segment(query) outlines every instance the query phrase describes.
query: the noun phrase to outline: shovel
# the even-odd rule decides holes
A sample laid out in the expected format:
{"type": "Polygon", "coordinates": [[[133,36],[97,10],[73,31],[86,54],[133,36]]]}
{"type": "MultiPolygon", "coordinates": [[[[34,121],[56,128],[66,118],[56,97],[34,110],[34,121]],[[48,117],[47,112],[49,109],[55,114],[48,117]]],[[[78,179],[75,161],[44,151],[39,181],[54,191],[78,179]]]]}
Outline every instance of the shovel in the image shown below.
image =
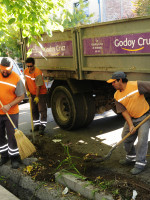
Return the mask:
{"type": "MultiPolygon", "coordinates": [[[[87,159],[85,160],[86,162],[91,161],[94,163],[98,163],[106,160],[110,157],[112,153],[123,141],[131,135],[130,131],[126,136],[113,147],[111,149],[108,153],[108,154],[103,157],[104,158],[87,159]]],[[[133,131],[135,131],[144,123],[150,118],[150,115],[149,115],[135,127],[133,131]]]]}

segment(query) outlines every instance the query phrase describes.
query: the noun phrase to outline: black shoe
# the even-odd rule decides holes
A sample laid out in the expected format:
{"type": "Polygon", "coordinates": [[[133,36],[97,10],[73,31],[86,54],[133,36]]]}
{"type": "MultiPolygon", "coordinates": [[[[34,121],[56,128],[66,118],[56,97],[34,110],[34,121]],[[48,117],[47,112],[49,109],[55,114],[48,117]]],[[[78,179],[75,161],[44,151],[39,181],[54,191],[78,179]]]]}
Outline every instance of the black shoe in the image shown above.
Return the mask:
{"type": "Polygon", "coordinates": [[[11,158],[11,164],[13,169],[18,169],[19,168],[21,163],[22,163],[20,156],[21,155],[16,155],[18,156],[13,156],[9,157],[11,158]]]}
{"type": "Polygon", "coordinates": [[[145,168],[139,168],[135,167],[130,171],[132,175],[136,175],[142,172],[142,170],[143,172],[145,168]]]}
{"type": "MultiPolygon", "coordinates": [[[[39,131],[39,125],[35,125],[33,131],[39,131]]],[[[29,131],[32,132],[32,129],[29,131]]]]}
{"type": "Polygon", "coordinates": [[[9,158],[10,157],[1,157],[0,163],[0,167],[1,166],[6,163],[8,162],[9,158]]]}
{"type": "Polygon", "coordinates": [[[44,135],[45,126],[41,125],[39,128],[39,133],[40,135],[44,135]]]}

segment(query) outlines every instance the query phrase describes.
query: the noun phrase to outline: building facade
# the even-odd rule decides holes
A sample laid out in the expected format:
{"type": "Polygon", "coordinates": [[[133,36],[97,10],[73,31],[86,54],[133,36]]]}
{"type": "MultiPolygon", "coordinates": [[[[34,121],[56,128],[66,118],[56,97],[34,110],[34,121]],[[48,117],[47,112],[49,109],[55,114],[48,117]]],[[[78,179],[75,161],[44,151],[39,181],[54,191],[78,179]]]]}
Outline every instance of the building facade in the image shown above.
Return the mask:
{"type": "MultiPolygon", "coordinates": [[[[134,4],[135,0],[85,0],[85,3],[89,2],[88,3],[88,7],[84,9],[87,16],[93,13],[93,17],[91,19],[91,23],[99,22],[103,22],[117,20],[126,18],[130,18],[134,17],[134,4]]],[[[80,7],[79,0],[70,0],[72,12],[74,9],[74,7],[80,7]]]]}

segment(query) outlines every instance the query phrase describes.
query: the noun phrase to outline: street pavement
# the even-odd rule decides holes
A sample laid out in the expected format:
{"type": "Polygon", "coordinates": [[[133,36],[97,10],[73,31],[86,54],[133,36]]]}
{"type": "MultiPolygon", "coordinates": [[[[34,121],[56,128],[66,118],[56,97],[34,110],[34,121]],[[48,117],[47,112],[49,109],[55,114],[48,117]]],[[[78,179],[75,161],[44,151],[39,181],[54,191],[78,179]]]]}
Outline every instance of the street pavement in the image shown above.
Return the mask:
{"type": "Polygon", "coordinates": [[[7,190],[2,186],[0,184],[0,199],[3,200],[19,200],[19,199],[7,190]]]}

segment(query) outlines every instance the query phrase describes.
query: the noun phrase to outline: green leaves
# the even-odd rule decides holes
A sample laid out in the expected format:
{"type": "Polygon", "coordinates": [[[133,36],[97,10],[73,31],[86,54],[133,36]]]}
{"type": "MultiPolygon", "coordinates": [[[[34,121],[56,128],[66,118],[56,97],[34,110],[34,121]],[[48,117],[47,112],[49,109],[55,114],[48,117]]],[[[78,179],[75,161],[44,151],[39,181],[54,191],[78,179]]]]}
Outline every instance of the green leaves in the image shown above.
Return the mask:
{"type": "Polygon", "coordinates": [[[135,12],[137,16],[145,16],[150,15],[150,0],[136,0],[134,3],[135,8],[134,12],[135,12]]]}
{"type": "Polygon", "coordinates": [[[15,18],[11,18],[8,22],[9,26],[10,25],[15,22],[15,18]]]}
{"type": "Polygon", "coordinates": [[[3,3],[7,6],[5,7],[9,7],[10,1],[8,0],[3,0],[2,3],[3,3]]]}
{"type": "Polygon", "coordinates": [[[7,28],[8,29],[7,25],[12,25],[12,27],[14,27],[19,31],[20,27],[23,31],[23,37],[29,36],[27,37],[31,38],[36,35],[42,34],[43,32],[47,32],[47,34],[51,34],[52,30],[59,28],[60,24],[61,26],[61,22],[60,22],[58,27],[58,21],[55,25],[55,21],[49,16],[59,11],[61,7],[62,11],[64,10],[63,6],[65,2],[65,0],[56,0],[58,1],[52,0],[25,0],[1,0],[0,15],[0,24],[2,24],[2,31],[5,32],[7,28]],[[48,24],[52,24],[53,22],[53,26],[49,26],[48,24]]]}
{"type": "Polygon", "coordinates": [[[69,28],[82,25],[85,24],[86,24],[90,23],[90,19],[93,15],[94,14],[90,14],[89,16],[86,16],[85,11],[85,10],[88,6],[88,3],[85,3],[84,0],[79,0],[79,6],[77,9],[75,6],[74,11],[72,15],[68,10],[64,13],[66,14],[61,16],[65,18],[64,19],[63,24],[62,24],[64,28],[69,28]]]}
{"type": "MultiPolygon", "coordinates": [[[[24,38],[28,37],[28,42],[30,43],[35,40],[36,36],[40,37],[41,34],[46,33],[51,36],[53,30],[59,30],[63,31],[65,26],[66,28],[75,26],[89,22],[89,18],[84,14],[83,8],[87,5],[82,5],[83,0],[80,0],[81,5],[80,7],[81,9],[74,14],[69,13],[68,0],[11,0],[0,0],[0,28],[1,26],[0,33],[0,43],[3,43],[6,48],[1,51],[5,52],[9,52],[10,46],[8,49],[6,44],[7,42],[11,43],[11,41],[14,36],[14,29],[18,40],[20,39],[20,28],[22,31],[22,37],[24,38]]],[[[13,51],[11,49],[11,55],[13,55],[13,51]]],[[[17,46],[18,49],[21,46],[17,46]]],[[[13,48],[16,49],[16,46],[13,48]]],[[[15,43],[12,44],[16,45],[15,43]]]]}
{"type": "Polygon", "coordinates": [[[66,28],[75,26],[81,24],[88,23],[89,19],[85,14],[83,10],[86,5],[83,4],[83,0],[80,0],[80,8],[76,13],[72,14],[67,10],[69,10],[66,5],[68,5],[67,0],[35,0],[18,0],[1,0],[0,15],[0,23],[2,28],[1,30],[3,33],[8,32],[8,25],[18,31],[22,28],[23,37],[29,37],[31,42],[34,36],[42,34],[45,32],[49,35],[51,35],[53,30],[59,30],[63,31],[63,26],[66,28]]]}

